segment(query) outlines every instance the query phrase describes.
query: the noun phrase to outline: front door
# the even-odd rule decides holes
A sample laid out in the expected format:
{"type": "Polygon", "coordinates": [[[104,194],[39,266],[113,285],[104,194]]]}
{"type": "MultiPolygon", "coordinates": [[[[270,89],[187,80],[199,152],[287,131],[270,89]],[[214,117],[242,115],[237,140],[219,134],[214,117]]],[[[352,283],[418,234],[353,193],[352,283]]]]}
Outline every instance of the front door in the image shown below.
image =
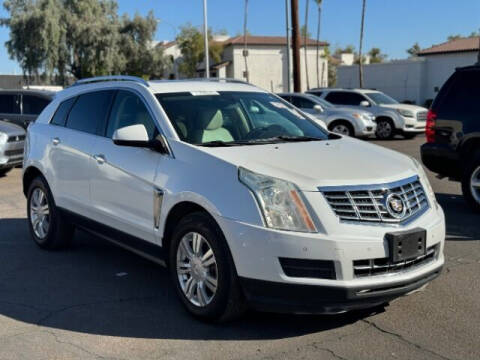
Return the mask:
{"type": "Polygon", "coordinates": [[[113,133],[120,128],[137,124],[145,125],[150,138],[152,139],[159,133],[145,104],[137,94],[126,90],[119,90],[116,95],[104,134],[105,136],[97,139],[93,152],[94,164],[92,169],[91,196],[95,220],[115,229],[150,242],[154,242],[154,209],[156,190],[154,183],[156,171],[162,156],[158,153],[149,149],[115,145],[112,140],[113,133]]]}

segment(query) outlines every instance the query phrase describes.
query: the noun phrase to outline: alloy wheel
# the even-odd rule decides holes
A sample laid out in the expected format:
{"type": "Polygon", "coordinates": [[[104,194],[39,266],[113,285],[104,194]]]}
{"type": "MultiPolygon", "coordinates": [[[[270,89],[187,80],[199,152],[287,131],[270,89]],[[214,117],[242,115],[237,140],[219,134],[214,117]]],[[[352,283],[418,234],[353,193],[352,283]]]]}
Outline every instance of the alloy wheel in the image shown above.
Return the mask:
{"type": "Polygon", "coordinates": [[[350,131],[348,127],[346,125],[342,124],[338,124],[333,127],[332,131],[335,133],[343,135],[350,136],[350,131]]]}
{"type": "Polygon", "coordinates": [[[390,123],[387,121],[382,121],[378,123],[377,128],[377,134],[382,138],[387,138],[390,136],[391,136],[392,131],[392,127],[390,123]]]}
{"type": "Polygon", "coordinates": [[[479,205],[480,203],[480,166],[473,171],[470,181],[470,187],[472,195],[475,200],[479,205]]]}
{"type": "Polygon", "coordinates": [[[216,259],[211,246],[205,238],[200,234],[196,232],[189,232],[182,237],[177,250],[176,263],[177,276],[181,288],[185,296],[193,305],[201,307],[207,306],[213,299],[217,291],[218,275],[218,271],[216,259]]]}
{"type": "Polygon", "coordinates": [[[44,239],[47,235],[49,230],[50,224],[50,211],[47,197],[43,190],[39,188],[35,188],[31,196],[30,201],[30,219],[33,230],[36,236],[40,239],[44,239]]]}

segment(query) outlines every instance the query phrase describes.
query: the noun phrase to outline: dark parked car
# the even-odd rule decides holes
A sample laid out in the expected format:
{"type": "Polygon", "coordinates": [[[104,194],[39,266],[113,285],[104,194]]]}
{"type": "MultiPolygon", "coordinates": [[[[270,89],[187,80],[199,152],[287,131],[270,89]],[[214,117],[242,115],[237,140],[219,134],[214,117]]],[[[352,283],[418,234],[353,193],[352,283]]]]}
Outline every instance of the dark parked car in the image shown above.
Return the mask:
{"type": "Polygon", "coordinates": [[[433,103],[427,117],[426,133],[427,143],[422,146],[421,151],[423,163],[431,170],[443,176],[447,176],[454,180],[461,181],[464,197],[473,209],[480,212],[480,80],[480,64],[473,66],[458,68],[443,86],[433,103]]]}
{"type": "Polygon", "coordinates": [[[45,107],[49,104],[55,93],[45,91],[35,90],[0,90],[0,120],[2,120],[14,123],[26,129],[29,123],[35,120],[45,107]]]}

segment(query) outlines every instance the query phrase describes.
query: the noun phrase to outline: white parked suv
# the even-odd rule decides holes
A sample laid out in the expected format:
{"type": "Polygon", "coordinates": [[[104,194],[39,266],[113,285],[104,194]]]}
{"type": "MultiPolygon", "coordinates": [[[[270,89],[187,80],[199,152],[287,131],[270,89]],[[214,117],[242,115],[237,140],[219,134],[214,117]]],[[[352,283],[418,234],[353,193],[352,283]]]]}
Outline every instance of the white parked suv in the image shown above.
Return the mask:
{"type": "Polygon", "coordinates": [[[366,89],[313,89],[308,92],[318,96],[335,105],[340,106],[346,106],[357,109],[365,109],[375,115],[377,124],[377,129],[376,134],[379,139],[391,139],[396,134],[400,134],[407,138],[412,138],[421,133],[425,132],[426,121],[428,110],[420,106],[408,104],[402,104],[385,94],[379,91],[366,89]]]}
{"type": "Polygon", "coordinates": [[[374,145],[328,132],[277,96],[248,84],[232,81],[148,81],[127,77],[108,77],[83,80],[58,94],[28,130],[23,178],[24,193],[27,197],[29,227],[34,240],[41,248],[54,249],[68,245],[76,226],[148,258],[168,266],[178,296],[191,313],[207,320],[225,320],[241,313],[247,306],[269,311],[336,313],[379,305],[419,289],[438,276],[444,263],[443,253],[445,233],[444,216],[421,165],[414,159],[374,145]],[[266,110],[258,113],[258,103],[266,110]]]}

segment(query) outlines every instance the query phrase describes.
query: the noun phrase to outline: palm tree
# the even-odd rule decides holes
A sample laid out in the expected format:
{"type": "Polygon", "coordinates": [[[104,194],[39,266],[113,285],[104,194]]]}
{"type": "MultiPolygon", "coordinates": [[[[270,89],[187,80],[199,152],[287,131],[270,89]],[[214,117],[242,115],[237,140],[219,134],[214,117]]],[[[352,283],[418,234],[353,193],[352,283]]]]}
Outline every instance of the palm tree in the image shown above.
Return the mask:
{"type": "MultiPolygon", "coordinates": [[[[317,83],[317,87],[320,87],[319,62],[320,43],[319,45],[320,38],[320,34],[321,16],[321,8],[322,0],[315,0],[317,4],[318,10],[317,30],[316,43],[316,63],[317,83]]],[[[323,78],[322,81],[323,83],[323,78]]]]}
{"type": "Polygon", "coordinates": [[[363,88],[363,63],[362,48],[363,44],[364,28],[365,11],[366,5],[366,0],[363,0],[362,10],[361,23],[360,37],[359,56],[359,84],[360,88],[363,88]]]}
{"type": "Polygon", "coordinates": [[[307,48],[308,28],[308,16],[309,4],[309,0],[306,0],[306,4],[305,21],[305,30],[303,36],[304,34],[304,52],[305,66],[306,78],[307,90],[311,89],[310,88],[309,84],[309,80],[307,56],[307,48]]]}

